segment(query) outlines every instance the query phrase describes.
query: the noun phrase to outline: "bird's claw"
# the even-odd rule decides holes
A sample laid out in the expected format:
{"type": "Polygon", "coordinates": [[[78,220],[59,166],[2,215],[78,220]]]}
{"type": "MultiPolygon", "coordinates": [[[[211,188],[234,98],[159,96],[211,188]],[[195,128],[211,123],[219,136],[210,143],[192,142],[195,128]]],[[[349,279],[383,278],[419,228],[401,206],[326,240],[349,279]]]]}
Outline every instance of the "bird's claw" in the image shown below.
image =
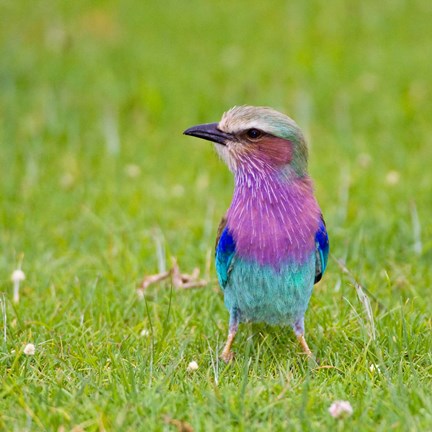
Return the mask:
{"type": "Polygon", "coordinates": [[[220,356],[220,358],[224,363],[228,364],[232,362],[235,356],[235,354],[233,351],[229,350],[230,351],[223,351],[220,356]]]}

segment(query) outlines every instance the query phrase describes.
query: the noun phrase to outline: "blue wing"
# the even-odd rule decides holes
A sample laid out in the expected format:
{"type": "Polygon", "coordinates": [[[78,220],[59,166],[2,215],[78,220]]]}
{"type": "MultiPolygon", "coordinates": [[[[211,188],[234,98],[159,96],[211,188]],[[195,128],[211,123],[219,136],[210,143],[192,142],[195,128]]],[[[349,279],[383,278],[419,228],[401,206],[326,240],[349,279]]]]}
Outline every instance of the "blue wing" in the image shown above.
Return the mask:
{"type": "Polygon", "coordinates": [[[329,241],[328,236],[326,228],[325,222],[321,214],[321,219],[319,227],[315,235],[316,253],[316,268],[314,284],[320,281],[325,271],[327,265],[329,250],[329,241]]]}
{"type": "Polygon", "coordinates": [[[217,241],[216,248],[216,270],[218,278],[219,283],[222,289],[224,289],[227,283],[231,265],[235,252],[235,244],[234,240],[227,227],[225,226],[220,228],[222,232],[219,237],[217,241]]]}

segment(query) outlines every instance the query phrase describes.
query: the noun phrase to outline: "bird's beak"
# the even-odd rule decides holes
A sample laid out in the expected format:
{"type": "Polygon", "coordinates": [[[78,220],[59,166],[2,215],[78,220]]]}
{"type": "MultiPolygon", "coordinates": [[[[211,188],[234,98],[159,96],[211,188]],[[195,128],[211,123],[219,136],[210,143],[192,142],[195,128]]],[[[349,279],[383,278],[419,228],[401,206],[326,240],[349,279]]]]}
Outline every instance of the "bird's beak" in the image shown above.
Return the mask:
{"type": "Polygon", "coordinates": [[[226,133],[218,129],[218,123],[208,123],[210,124],[205,124],[194,126],[182,132],[186,135],[194,136],[200,138],[217,143],[222,145],[226,145],[227,141],[231,141],[235,138],[232,134],[226,133]]]}

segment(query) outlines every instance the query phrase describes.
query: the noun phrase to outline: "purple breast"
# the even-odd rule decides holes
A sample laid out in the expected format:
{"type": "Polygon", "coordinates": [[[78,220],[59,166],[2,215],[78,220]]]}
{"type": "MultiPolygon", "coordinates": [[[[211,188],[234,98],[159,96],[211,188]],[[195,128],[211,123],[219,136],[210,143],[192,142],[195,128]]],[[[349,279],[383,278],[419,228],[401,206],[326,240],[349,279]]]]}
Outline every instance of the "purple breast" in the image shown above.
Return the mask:
{"type": "Polygon", "coordinates": [[[293,262],[302,263],[309,258],[315,247],[315,234],[318,228],[320,219],[320,210],[313,193],[312,181],[307,177],[288,179],[275,172],[261,173],[241,172],[236,175],[236,183],[233,200],[227,214],[227,225],[235,241],[237,254],[242,258],[255,261],[263,265],[270,265],[278,269],[283,262],[293,262]]]}

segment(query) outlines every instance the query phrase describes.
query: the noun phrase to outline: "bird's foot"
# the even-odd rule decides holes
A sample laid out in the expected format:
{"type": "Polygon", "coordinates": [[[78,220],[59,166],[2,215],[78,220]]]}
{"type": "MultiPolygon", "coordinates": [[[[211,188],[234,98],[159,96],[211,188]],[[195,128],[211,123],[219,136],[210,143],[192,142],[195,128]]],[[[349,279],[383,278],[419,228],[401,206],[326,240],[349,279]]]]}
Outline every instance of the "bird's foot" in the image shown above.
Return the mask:
{"type": "Polygon", "coordinates": [[[229,350],[225,350],[221,353],[220,358],[224,363],[228,364],[232,362],[235,356],[235,354],[233,351],[229,350]]]}
{"type": "Polygon", "coordinates": [[[231,348],[233,344],[236,333],[237,331],[238,325],[237,323],[231,327],[228,336],[226,343],[224,347],[220,356],[220,359],[224,361],[224,362],[228,364],[229,363],[233,360],[235,355],[231,348]]]}
{"type": "Polygon", "coordinates": [[[303,350],[311,364],[318,365],[317,360],[316,360],[305,339],[303,334],[301,334],[296,336],[303,350]]]}

